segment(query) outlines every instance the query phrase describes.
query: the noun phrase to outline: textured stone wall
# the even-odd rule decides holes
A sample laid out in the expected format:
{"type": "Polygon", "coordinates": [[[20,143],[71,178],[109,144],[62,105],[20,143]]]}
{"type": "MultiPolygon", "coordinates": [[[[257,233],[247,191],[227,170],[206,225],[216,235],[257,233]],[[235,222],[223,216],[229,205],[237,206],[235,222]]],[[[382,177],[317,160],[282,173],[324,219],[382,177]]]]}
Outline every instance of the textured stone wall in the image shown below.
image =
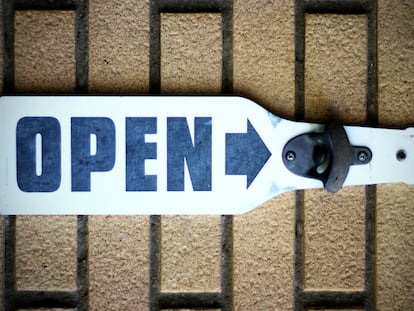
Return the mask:
{"type": "MultiPolygon", "coordinates": [[[[305,117],[309,121],[324,121],[334,118],[353,124],[365,123],[367,17],[360,15],[307,15],[306,20],[305,117]]],[[[234,93],[252,98],[274,113],[287,118],[294,117],[294,0],[255,1],[234,0],[233,57],[234,93]]],[[[270,200],[252,212],[234,218],[234,310],[291,310],[293,306],[294,210],[295,198],[292,192],[270,200]]],[[[305,191],[305,289],[360,289],[364,288],[365,232],[364,210],[365,192],[363,187],[349,187],[334,195],[317,190],[305,191]]],[[[89,14],[89,87],[92,94],[146,94],[149,90],[149,1],[91,0],[89,14]]],[[[89,219],[89,280],[90,310],[146,310],[148,305],[149,265],[148,216],[94,216],[89,219]]],[[[15,53],[16,91],[26,93],[73,93],[75,89],[74,13],[65,11],[18,11],[15,20],[15,53]]],[[[161,14],[161,89],[162,93],[219,94],[221,89],[221,15],[198,14],[161,14]]],[[[399,184],[377,186],[377,310],[411,310],[414,302],[414,187],[399,184]]],[[[414,2],[407,0],[378,0],[378,27],[379,125],[398,127],[414,126],[414,2]]],[[[170,216],[162,218],[162,290],[179,291],[214,291],[220,289],[220,217],[206,217],[170,216]]],[[[18,289],[74,289],[76,285],[76,217],[17,217],[17,250],[16,265],[18,289]]]]}

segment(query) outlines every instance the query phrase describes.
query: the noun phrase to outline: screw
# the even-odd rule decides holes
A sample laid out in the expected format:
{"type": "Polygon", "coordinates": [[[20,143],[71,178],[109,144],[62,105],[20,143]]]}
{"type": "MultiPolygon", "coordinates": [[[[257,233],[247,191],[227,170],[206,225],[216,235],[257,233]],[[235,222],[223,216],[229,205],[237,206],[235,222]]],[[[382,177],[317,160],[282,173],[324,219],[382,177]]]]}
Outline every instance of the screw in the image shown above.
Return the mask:
{"type": "Polygon", "coordinates": [[[296,155],[294,151],[289,151],[286,153],[286,157],[287,161],[294,161],[296,159],[296,155]]]}
{"type": "Polygon", "coordinates": [[[361,162],[365,162],[367,160],[368,156],[366,152],[364,151],[360,151],[358,154],[358,160],[361,162]]]}
{"type": "Polygon", "coordinates": [[[406,159],[406,152],[403,150],[399,150],[396,155],[398,161],[402,161],[406,159]]]}

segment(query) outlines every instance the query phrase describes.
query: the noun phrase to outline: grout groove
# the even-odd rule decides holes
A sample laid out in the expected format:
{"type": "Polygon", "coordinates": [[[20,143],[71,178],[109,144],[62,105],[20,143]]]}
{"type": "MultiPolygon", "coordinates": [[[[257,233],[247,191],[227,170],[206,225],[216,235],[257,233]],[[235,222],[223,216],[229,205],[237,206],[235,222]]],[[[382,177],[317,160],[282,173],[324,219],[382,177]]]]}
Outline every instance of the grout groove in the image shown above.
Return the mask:
{"type": "MultiPolygon", "coordinates": [[[[351,0],[346,2],[333,0],[295,0],[295,119],[304,119],[304,89],[305,13],[366,14],[368,27],[367,80],[367,124],[376,125],[378,121],[377,35],[377,6],[376,1],[351,0]]],[[[344,292],[304,291],[303,286],[304,269],[303,240],[304,191],[296,192],[294,261],[294,310],[301,310],[311,305],[340,305],[333,303],[338,300],[341,305],[364,306],[366,310],[375,309],[375,270],[376,186],[366,186],[366,205],[365,234],[366,238],[365,287],[363,292],[344,292]]],[[[16,290],[15,260],[16,216],[4,216],[4,236],[3,241],[4,253],[3,280],[4,310],[14,310],[18,307],[75,307],[79,310],[88,310],[88,216],[78,216],[77,243],[77,288],[75,292],[52,292],[20,291],[16,290]]],[[[158,310],[170,307],[193,307],[220,308],[224,310],[233,310],[233,282],[232,278],[233,240],[233,216],[221,216],[221,291],[217,293],[169,293],[160,291],[160,269],[161,231],[160,216],[150,216],[150,310],[158,310]]],[[[76,74],[76,93],[88,93],[88,0],[13,0],[2,0],[3,52],[3,94],[11,94],[15,93],[14,70],[14,18],[15,10],[39,9],[58,10],[75,10],[76,74]]],[[[220,12],[222,16],[222,94],[231,94],[233,90],[232,0],[187,0],[181,1],[151,0],[150,8],[150,94],[157,94],[161,93],[160,62],[160,12],[220,12]]]]}
{"type": "MultiPolygon", "coordinates": [[[[16,216],[4,216],[4,263],[3,267],[4,283],[4,311],[11,311],[20,308],[38,307],[42,308],[47,307],[76,308],[83,311],[88,310],[88,295],[89,291],[88,284],[88,216],[78,216],[77,233],[77,288],[75,292],[59,291],[17,291],[16,286],[16,274],[15,267],[16,245],[16,216]]],[[[76,74],[76,89],[78,93],[87,93],[88,87],[88,0],[66,0],[62,1],[50,0],[33,1],[29,0],[2,0],[3,24],[3,76],[4,94],[13,94],[15,90],[14,45],[14,24],[15,10],[20,9],[75,10],[76,74]]]]}
{"type": "MultiPolygon", "coordinates": [[[[330,292],[322,291],[304,291],[304,191],[296,191],[295,220],[294,265],[295,269],[294,284],[294,310],[299,311],[311,306],[322,307],[339,307],[344,306],[363,307],[367,310],[375,310],[375,287],[376,277],[375,270],[376,216],[376,185],[366,186],[365,195],[366,200],[365,209],[365,289],[359,292],[334,291],[330,292]]],[[[366,98],[367,124],[375,126],[378,122],[378,109],[377,98],[378,94],[377,83],[377,7],[376,0],[365,1],[361,0],[340,1],[336,0],[295,0],[295,115],[297,119],[304,119],[304,111],[305,101],[304,94],[305,34],[305,14],[329,13],[344,14],[367,14],[367,93],[366,98]]]]}
{"type": "MultiPolygon", "coordinates": [[[[161,255],[161,227],[160,216],[150,216],[149,220],[150,226],[150,283],[149,287],[150,304],[149,309],[153,311],[170,308],[202,308],[215,309],[220,308],[225,311],[233,310],[233,287],[232,270],[233,248],[233,216],[222,216],[221,221],[221,293],[215,293],[204,292],[198,293],[169,293],[160,291],[161,271],[161,255]]],[[[222,16],[222,94],[231,94],[233,90],[233,60],[232,31],[233,27],[232,12],[232,1],[228,0],[221,1],[217,0],[210,0],[158,1],[152,0],[150,6],[150,94],[161,94],[161,46],[160,13],[202,13],[221,12],[222,16]]]]}

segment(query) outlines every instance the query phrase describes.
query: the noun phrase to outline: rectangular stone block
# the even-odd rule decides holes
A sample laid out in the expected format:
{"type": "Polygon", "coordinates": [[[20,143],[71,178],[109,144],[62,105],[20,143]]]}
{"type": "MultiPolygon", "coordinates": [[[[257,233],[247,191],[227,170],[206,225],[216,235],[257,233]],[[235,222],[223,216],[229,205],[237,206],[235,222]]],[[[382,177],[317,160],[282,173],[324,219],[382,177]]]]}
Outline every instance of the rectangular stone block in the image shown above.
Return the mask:
{"type": "Polygon", "coordinates": [[[163,216],[161,222],[162,233],[161,248],[161,291],[220,291],[220,285],[220,216],[163,216]]]}
{"type": "Polygon", "coordinates": [[[149,88],[149,3],[145,1],[99,0],[89,2],[89,89],[91,93],[131,93],[136,94],[148,92],[149,88]]]}
{"type": "Polygon", "coordinates": [[[72,93],[75,89],[75,29],[74,23],[75,17],[73,11],[16,11],[15,16],[15,81],[16,91],[24,93],[72,93]]]}
{"type": "Polygon", "coordinates": [[[76,289],[77,236],[77,218],[73,216],[19,216],[16,220],[16,286],[18,290],[72,290],[76,289]]]}
{"type": "Polygon", "coordinates": [[[147,310],[149,290],[149,238],[148,217],[140,216],[90,216],[89,221],[89,310],[127,310],[131,308],[141,310],[147,310]]]}
{"type": "Polygon", "coordinates": [[[175,94],[179,93],[192,94],[212,94],[221,92],[222,53],[221,14],[208,14],[204,13],[190,14],[163,13],[161,16],[161,89],[163,93],[175,94]]]}
{"type": "Polygon", "coordinates": [[[364,187],[348,187],[335,194],[331,194],[324,191],[312,190],[305,192],[305,209],[304,235],[305,273],[304,288],[309,289],[364,289],[365,253],[365,194],[364,187]]]}
{"type": "Polygon", "coordinates": [[[233,66],[234,92],[257,101],[261,105],[279,116],[292,119],[294,115],[294,15],[294,1],[256,1],[247,3],[240,0],[235,0],[233,4],[233,66]]]}
{"type": "Polygon", "coordinates": [[[366,117],[366,69],[367,48],[366,29],[366,15],[326,15],[306,14],[305,49],[305,116],[306,120],[323,121],[335,119],[345,123],[364,124],[366,117]]]}
{"type": "Polygon", "coordinates": [[[294,216],[295,196],[292,191],[270,200],[260,207],[244,215],[236,216],[234,220],[234,277],[234,305],[236,310],[285,310],[293,306],[293,283],[294,233],[294,216]]]}

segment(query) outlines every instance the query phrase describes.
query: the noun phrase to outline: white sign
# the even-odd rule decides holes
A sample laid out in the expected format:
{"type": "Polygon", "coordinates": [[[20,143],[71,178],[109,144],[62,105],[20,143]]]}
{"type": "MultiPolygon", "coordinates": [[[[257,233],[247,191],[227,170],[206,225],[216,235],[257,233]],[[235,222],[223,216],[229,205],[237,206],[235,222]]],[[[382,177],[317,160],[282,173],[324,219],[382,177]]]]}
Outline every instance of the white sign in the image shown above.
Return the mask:
{"type": "MultiPolygon", "coordinates": [[[[288,121],[275,116],[248,99],[236,97],[110,96],[18,96],[0,98],[0,214],[238,214],[249,211],[275,195],[291,190],[323,187],[319,180],[296,176],[286,169],[282,160],[282,150],[288,140],[303,133],[322,130],[322,125],[288,121]]],[[[380,175],[376,176],[373,164],[382,165],[375,152],[375,146],[370,146],[373,153],[372,164],[350,169],[350,175],[345,184],[357,184],[382,181],[380,175]]],[[[361,140],[363,128],[347,127],[351,142],[361,140]]]]}
{"type": "Polygon", "coordinates": [[[0,151],[1,166],[0,171],[1,181],[0,206],[2,214],[235,214],[251,209],[282,190],[273,183],[275,176],[286,174],[280,155],[285,140],[275,141],[274,127],[283,120],[275,117],[251,101],[238,97],[85,97],[1,97],[0,135],[2,143],[0,151]]]}

